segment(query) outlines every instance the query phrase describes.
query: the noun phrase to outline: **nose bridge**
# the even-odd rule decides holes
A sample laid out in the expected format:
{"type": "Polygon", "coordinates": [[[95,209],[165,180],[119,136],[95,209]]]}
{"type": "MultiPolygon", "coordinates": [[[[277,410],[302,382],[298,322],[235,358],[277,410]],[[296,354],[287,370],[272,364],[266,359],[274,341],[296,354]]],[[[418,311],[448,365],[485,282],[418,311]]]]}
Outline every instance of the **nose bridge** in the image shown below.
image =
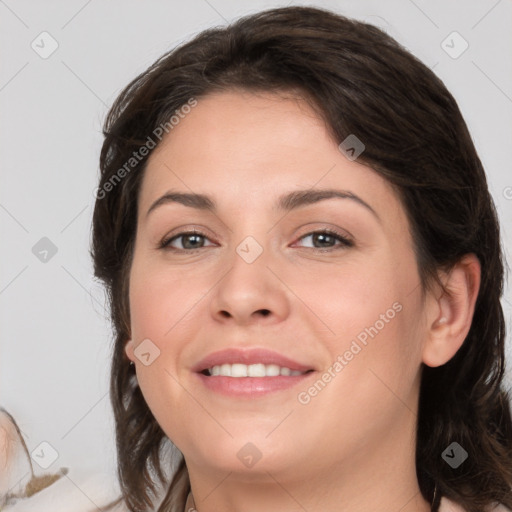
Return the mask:
{"type": "Polygon", "coordinates": [[[239,259],[247,265],[252,265],[257,262],[259,267],[264,262],[268,262],[271,247],[275,245],[272,241],[278,231],[272,228],[274,221],[261,206],[262,202],[255,196],[253,196],[240,205],[238,209],[233,210],[233,216],[231,220],[231,243],[235,253],[233,256],[233,265],[239,259]]]}
{"type": "Polygon", "coordinates": [[[244,214],[233,222],[232,237],[234,253],[230,262],[236,267],[232,269],[251,275],[260,275],[262,284],[266,280],[263,276],[271,277],[272,273],[267,266],[273,268],[278,266],[278,259],[279,255],[277,249],[279,245],[275,219],[262,210],[258,209],[254,199],[247,204],[246,211],[254,213],[248,215],[244,214]]]}
{"type": "Polygon", "coordinates": [[[230,259],[231,269],[229,273],[230,280],[230,284],[236,288],[243,290],[243,294],[260,292],[265,288],[273,285],[267,282],[272,275],[267,266],[271,266],[269,244],[270,246],[269,235],[264,240],[263,229],[256,233],[253,229],[252,234],[243,236],[237,244],[233,246],[233,253],[230,259]]]}

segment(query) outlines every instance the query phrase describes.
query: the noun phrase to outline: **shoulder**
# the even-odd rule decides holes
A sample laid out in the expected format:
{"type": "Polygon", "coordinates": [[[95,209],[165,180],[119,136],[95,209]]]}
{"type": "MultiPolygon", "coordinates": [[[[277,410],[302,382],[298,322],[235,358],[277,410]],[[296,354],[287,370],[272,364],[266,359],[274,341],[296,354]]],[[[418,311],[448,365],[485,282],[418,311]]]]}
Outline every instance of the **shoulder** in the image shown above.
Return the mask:
{"type": "Polygon", "coordinates": [[[439,512],[466,512],[464,508],[458,504],[448,499],[447,497],[443,496],[441,499],[439,508],[439,512]]]}
{"type": "MultiPolygon", "coordinates": [[[[445,497],[442,497],[440,503],[439,512],[466,512],[466,510],[461,506],[445,497]]],[[[510,509],[501,504],[496,504],[495,506],[487,509],[487,512],[512,512],[510,509]]]]}
{"type": "Polygon", "coordinates": [[[488,509],[488,512],[511,512],[511,510],[503,505],[501,504],[496,504],[494,508],[492,508],[488,509]]]}

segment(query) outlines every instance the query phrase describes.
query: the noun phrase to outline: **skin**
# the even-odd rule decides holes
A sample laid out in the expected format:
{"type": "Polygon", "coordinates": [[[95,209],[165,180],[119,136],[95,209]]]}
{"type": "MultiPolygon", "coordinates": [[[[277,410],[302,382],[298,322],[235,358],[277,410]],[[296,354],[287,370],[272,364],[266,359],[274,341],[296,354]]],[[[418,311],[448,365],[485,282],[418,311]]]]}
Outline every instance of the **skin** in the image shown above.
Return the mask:
{"type": "Polygon", "coordinates": [[[450,293],[444,294],[436,288],[422,299],[419,276],[406,213],[391,186],[370,168],[346,158],[312,109],[302,99],[269,94],[234,91],[211,94],[198,100],[198,104],[166,137],[150,156],[138,200],[138,222],[129,291],[132,337],[126,344],[126,354],[135,364],[139,385],[156,420],[184,455],[198,512],[279,510],[285,512],[322,510],[329,511],[429,512],[430,507],[419,491],[415,466],[415,431],[421,362],[435,367],[449,361],[461,345],[469,329],[479,284],[480,269],[477,258],[469,254],[448,274],[441,275],[450,293]],[[269,348],[318,369],[304,384],[256,399],[230,398],[210,391],[202,385],[190,369],[208,353],[232,346],[269,348]],[[308,390],[366,328],[374,325],[396,302],[403,307],[336,375],[308,404],[298,402],[298,394],[308,390]],[[378,216],[354,200],[332,198],[285,213],[272,210],[279,195],[296,190],[328,188],[350,191],[371,206],[378,216]],[[146,214],[151,204],[170,189],[211,195],[219,205],[216,213],[198,210],[176,203],[167,203],[146,214]],[[235,250],[248,235],[254,238],[264,251],[249,264],[235,250]],[[147,367],[134,354],[134,349],[147,337],[161,352],[147,367]],[[236,453],[249,442],[256,446],[262,458],[250,468],[242,464],[236,453]],[[334,239],[319,241],[310,233],[332,227],[354,242],[350,247],[334,239]],[[182,253],[158,247],[162,239],[196,227],[206,238],[180,237],[170,245],[182,253]]]}

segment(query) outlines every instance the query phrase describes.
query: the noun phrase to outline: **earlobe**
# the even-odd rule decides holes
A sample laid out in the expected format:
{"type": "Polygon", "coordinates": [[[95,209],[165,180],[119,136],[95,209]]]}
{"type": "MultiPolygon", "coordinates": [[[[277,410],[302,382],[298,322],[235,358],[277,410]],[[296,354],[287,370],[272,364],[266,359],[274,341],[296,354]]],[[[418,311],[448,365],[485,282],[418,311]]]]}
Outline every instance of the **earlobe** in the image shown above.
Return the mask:
{"type": "Polygon", "coordinates": [[[125,352],[128,358],[129,359],[134,362],[135,357],[134,354],[133,343],[133,339],[132,341],[131,339],[127,341],[125,345],[125,352]]]}
{"type": "Polygon", "coordinates": [[[470,329],[476,302],[480,285],[481,269],[478,258],[473,254],[468,254],[457,263],[449,273],[444,281],[446,291],[442,291],[437,298],[429,303],[427,314],[427,329],[422,360],[427,366],[436,367],[447,363],[461,347],[470,329]]]}

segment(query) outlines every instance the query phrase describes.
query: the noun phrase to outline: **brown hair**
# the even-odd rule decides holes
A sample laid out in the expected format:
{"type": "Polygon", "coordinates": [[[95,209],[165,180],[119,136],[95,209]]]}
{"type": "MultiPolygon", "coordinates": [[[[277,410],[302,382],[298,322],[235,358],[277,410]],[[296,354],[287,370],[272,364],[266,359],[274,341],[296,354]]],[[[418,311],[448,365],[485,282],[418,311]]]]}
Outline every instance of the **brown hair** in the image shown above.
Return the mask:
{"type": "Polygon", "coordinates": [[[107,184],[152,133],[188,101],[214,92],[238,89],[281,93],[294,92],[307,99],[324,120],[334,139],[340,142],[353,133],[367,146],[357,160],[369,166],[395,186],[409,218],[423,291],[437,279],[438,269],[448,270],[466,254],[476,253],[481,265],[481,284],[470,331],[461,348],[449,362],[437,368],[422,366],[417,432],[416,465],[420,489],[425,499],[432,503],[436,483],[438,492],[432,509],[436,510],[442,495],[475,512],[496,501],[512,508],[512,423],[509,397],[503,388],[505,323],[500,301],[504,273],[497,214],[487,186],[485,173],[455,99],[431,70],[380,29],[319,8],[294,6],[272,9],[244,17],[225,27],[209,29],[162,56],[122,90],[106,117],[100,163],[101,175],[93,220],[92,247],[95,275],[105,283],[109,298],[115,339],[111,372],[111,399],[115,416],[119,477],[123,496],[131,510],[145,510],[152,505],[155,473],[167,491],[158,511],[183,510],[190,484],[184,459],[176,449],[176,471],[171,482],[166,481],[161,464],[161,450],[170,443],[147,406],[123,348],[130,335],[130,314],[127,289],[136,228],[138,194],[147,158],[142,159],[105,193],[107,184]],[[440,455],[455,440],[470,454],[459,469],[453,469],[440,455]]]}

